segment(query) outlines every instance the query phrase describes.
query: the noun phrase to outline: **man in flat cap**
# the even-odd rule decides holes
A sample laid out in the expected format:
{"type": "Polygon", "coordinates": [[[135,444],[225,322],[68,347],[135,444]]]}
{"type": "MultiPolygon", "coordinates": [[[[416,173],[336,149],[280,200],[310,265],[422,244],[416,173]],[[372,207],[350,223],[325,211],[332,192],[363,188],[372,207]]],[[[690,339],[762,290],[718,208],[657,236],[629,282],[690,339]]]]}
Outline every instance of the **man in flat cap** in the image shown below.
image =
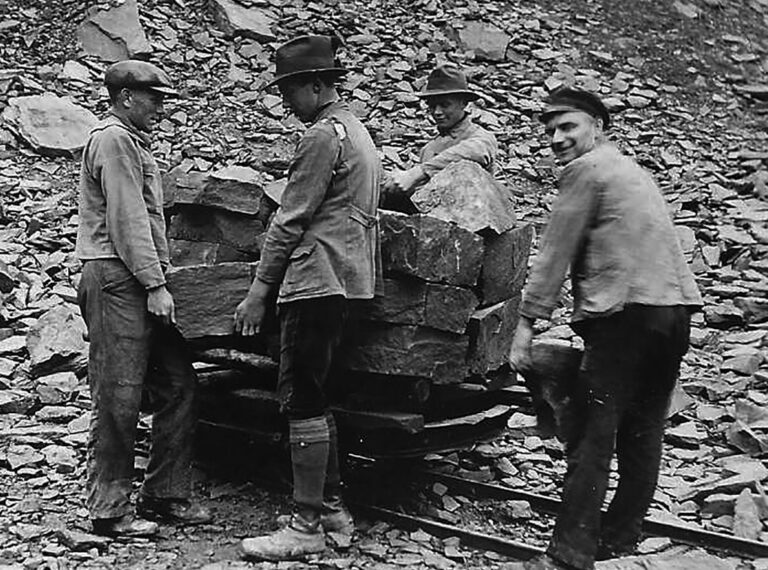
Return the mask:
{"type": "Polygon", "coordinates": [[[569,267],[574,301],[572,327],[584,339],[585,349],[578,377],[573,379],[580,424],[566,443],[568,467],[564,483],[563,504],[546,554],[521,566],[526,569],[592,569],[596,560],[632,551],[639,539],[642,521],[654,495],[661,455],[665,419],[682,358],[689,344],[689,313],[703,304],[693,276],[684,258],[663,197],[650,175],[606,139],[603,132],[609,125],[610,115],[598,97],[586,91],[564,88],[553,93],[542,117],[556,158],[563,167],[558,195],[523,297],[521,315],[510,353],[510,366],[523,372],[529,365],[534,319],[550,319],[569,267]],[[606,516],[600,517],[614,451],[618,460],[619,484],[606,516]]]}
{"type": "Polygon", "coordinates": [[[309,127],[296,148],[278,210],[268,230],[257,273],[247,297],[236,309],[235,328],[246,336],[259,332],[268,299],[276,292],[280,327],[280,360],[277,390],[283,412],[288,416],[295,510],[287,526],[269,535],[244,540],[241,547],[246,557],[268,560],[288,560],[325,550],[324,532],[353,533],[353,520],[341,501],[337,429],[326,396],[329,371],[340,342],[352,303],[373,297],[380,259],[377,212],[380,166],[375,146],[365,127],[340,100],[334,84],[345,71],[335,60],[336,41],[326,36],[302,36],[283,44],[276,51],[276,76],[272,82],[278,86],[285,106],[309,127]]]}
{"type": "Polygon", "coordinates": [[[108,535],[145,536],[156,533],[156,521],[183,524],[205,523],[211,518],[208,510],[190,501],[192,444],[196,379],[185,343],[174,326],[174,301],[166,286],[164,272],[169,262],[162,206],[163,202],[160,172],[150,149],[150,133],[162,113],[164,97],[176,94],[166,73],[151,63],[129,60],[114,64],[106,71],[105,80],[111,103],[110,114],[92,131],[84,149],[79,187],[79,223],[76,251],[84,266],[77,296],[90,338],[88,373],[92,402],[92,411],[87,464],[87,503],[95,532],[108,535]],[[134,469],[134,445],[143,391],[153,405],[152,440],[149,462],[136,507],[141,518],[135,517],[129,503],[134,469]]]}
{"type": "Polygon", "coordinates": [[[475,162],[492,174],[498,150],[498,144],[494,135],[474,122],[467,111],[467,104],[480,96],[468,88],[466,77],[457,65],[452,63],[444,63],[436,67],[429,75],[425,89],[418,96],[425,101],[438,130],[438,136],[424,146],[420,154],[420,164],[406,170],[398,170],[386,175],[384,180],[385,206],[396,207],[386,202],[398,203],[413,194],[417,187],[448,166],[463,159],[475,162]]]}

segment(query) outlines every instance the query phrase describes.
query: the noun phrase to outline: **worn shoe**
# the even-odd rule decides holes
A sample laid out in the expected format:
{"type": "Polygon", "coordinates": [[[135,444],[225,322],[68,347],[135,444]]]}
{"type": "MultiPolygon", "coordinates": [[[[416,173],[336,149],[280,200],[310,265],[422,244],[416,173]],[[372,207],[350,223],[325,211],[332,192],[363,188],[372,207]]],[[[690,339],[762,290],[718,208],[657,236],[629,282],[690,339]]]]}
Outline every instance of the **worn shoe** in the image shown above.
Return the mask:
{"type": "Polygon", "coordinates": [[[157,533],[158,529],[158,525],[153,522],[139,518],[134,518],[131,514],[118,517],[92,520],[93,530],[95,534],[113,537],[148,537],[157,533]]]}
{"type": "Polygon", "coordinates": [[[241,552],[244,557],[249,559],[273,561],[280,561],[301,559],[308,555],[320,553],[324,551],[326,547],[325,537],[319,525],[307,525],[294,516],[289,525],[270,534],[260,537],[244,539],[241,543],[241,552]]]}
{"type": "Polygon", "coordinates": [[[179,525],[193,525],[211,522],[212,516],[209,509],[186,499],[174,499],[140,496],[137,501],[137,511],[140,516],[150,520],[179,525]]]}
{"type": "MultiPolygon", "coordinates": [[[[320,520],[320,524],[324,532],[329,533],[336,533],[348,536],[354,535],[355,525],[354,520],[350,512],[345,507],[343,510],[330,512],[321,514],[320,520]]],[[[278,527],[282,528],[286,527],[291,523],[292,515],[280,515],[277,519],[278,527]]]]}

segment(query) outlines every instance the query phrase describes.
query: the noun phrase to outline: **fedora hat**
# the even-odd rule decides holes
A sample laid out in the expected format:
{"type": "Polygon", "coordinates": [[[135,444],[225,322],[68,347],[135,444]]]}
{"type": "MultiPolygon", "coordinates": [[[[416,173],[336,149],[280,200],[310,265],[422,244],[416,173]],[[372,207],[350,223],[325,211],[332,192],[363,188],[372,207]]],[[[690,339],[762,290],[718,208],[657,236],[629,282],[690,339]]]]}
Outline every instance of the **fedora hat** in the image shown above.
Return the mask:
{"type": "Polygon", "coordinates": [[[553,116],[558,114],[575,111],[581,111],[601,119],[603,124],[603,128],[606,129],[610,126],[610,116],[609,112],[604,104],[598,96],[588,91],[567,87],[561,87],[550,94],[546,107],[540,116],[540,121],[546,123],[553,116]]]}
{"type": "Polygon", "coordinates": [[[275,77],[267,84],[267,88],[287,78],[303,74],[314,73],[329,73],[339,75],[347,73],[346,69],[342,68],[336,58],[335,53],[341,42],[337,37],[315,35],[307,35],[292,39],[278,47],[276,51],[276,66],[275,77]]]}
{"type": "Polygon", "coordinates": [[[479,94],[474,92],[469,89],[465,75],[456,64],[450,63],[446,63],[437,66],[428,76],[427,83],[424,90],[417,96],[421,98],[426,98],[444,95],[461,95],[470,101],[479,98],[479,94]]]}

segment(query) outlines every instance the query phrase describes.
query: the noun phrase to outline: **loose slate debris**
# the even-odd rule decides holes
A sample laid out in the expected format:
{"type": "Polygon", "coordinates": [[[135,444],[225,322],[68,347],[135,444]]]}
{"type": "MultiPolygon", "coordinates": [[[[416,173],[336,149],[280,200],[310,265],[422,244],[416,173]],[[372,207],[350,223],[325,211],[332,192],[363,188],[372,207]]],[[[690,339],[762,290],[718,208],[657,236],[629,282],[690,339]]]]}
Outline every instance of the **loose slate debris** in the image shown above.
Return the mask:
{"type": "Polygon", "coordinates": [[[276,37],[272,31],[273,19],[268,13],[261,9],[246,7],[232,0],[213,0],[212,5],[216,23],[223,32],[229,36],[240,35],[265,42],[275,41],[276,37]]]}
{"type": "Polygon", "coordinates": [[[26,344],[30,359],[31,371],[32,376],[41,376],[61,371],[73,371],[77,373],[83,373],[87,367],[88,345],[84,338],[86,327],[77,309],[71,305],[60,305],[47,312],[36,322],[27,335],[26,344]]]}

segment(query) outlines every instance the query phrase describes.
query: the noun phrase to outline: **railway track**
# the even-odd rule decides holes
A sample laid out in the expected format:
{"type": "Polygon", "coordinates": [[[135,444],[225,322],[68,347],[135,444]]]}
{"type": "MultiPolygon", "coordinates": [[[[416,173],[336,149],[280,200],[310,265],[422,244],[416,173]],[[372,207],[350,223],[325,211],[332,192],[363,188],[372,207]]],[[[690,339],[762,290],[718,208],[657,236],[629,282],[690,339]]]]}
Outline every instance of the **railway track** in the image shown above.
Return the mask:
{"type": "MultiPolygon", "coordinates": [[[[452,536],[459,538],[464,545],[483,550],[492,551],[521,560],[526,560],[542,552],[541,548],[520,542],[447,523],[385,507],[358,502],[353,505],[360,514],[385,521],[395,526],[409,530],[421,529],[441,538],[452,536]]],[[[527,501],[535,512],[547,515],[556,515],[562,502],[554,498],[493,484],[479,482],[426,469],[414,469],[406,471],[410,482],[418,481],[428,488],[438,482],[454,493],[476,500],[515,501],[527,501]]],[[[667,537],[675,543],[698,547],[744,558],[768,558],[768,544],[721,533],[708,531],[692,525],[676,524],[648,517],[644,522],[643,529],[647,536],[667,537]]],[[[366,469],[377,469],[375,460],[361,456],[352,456],[353,460],[362,463],[366,469]]]]}

